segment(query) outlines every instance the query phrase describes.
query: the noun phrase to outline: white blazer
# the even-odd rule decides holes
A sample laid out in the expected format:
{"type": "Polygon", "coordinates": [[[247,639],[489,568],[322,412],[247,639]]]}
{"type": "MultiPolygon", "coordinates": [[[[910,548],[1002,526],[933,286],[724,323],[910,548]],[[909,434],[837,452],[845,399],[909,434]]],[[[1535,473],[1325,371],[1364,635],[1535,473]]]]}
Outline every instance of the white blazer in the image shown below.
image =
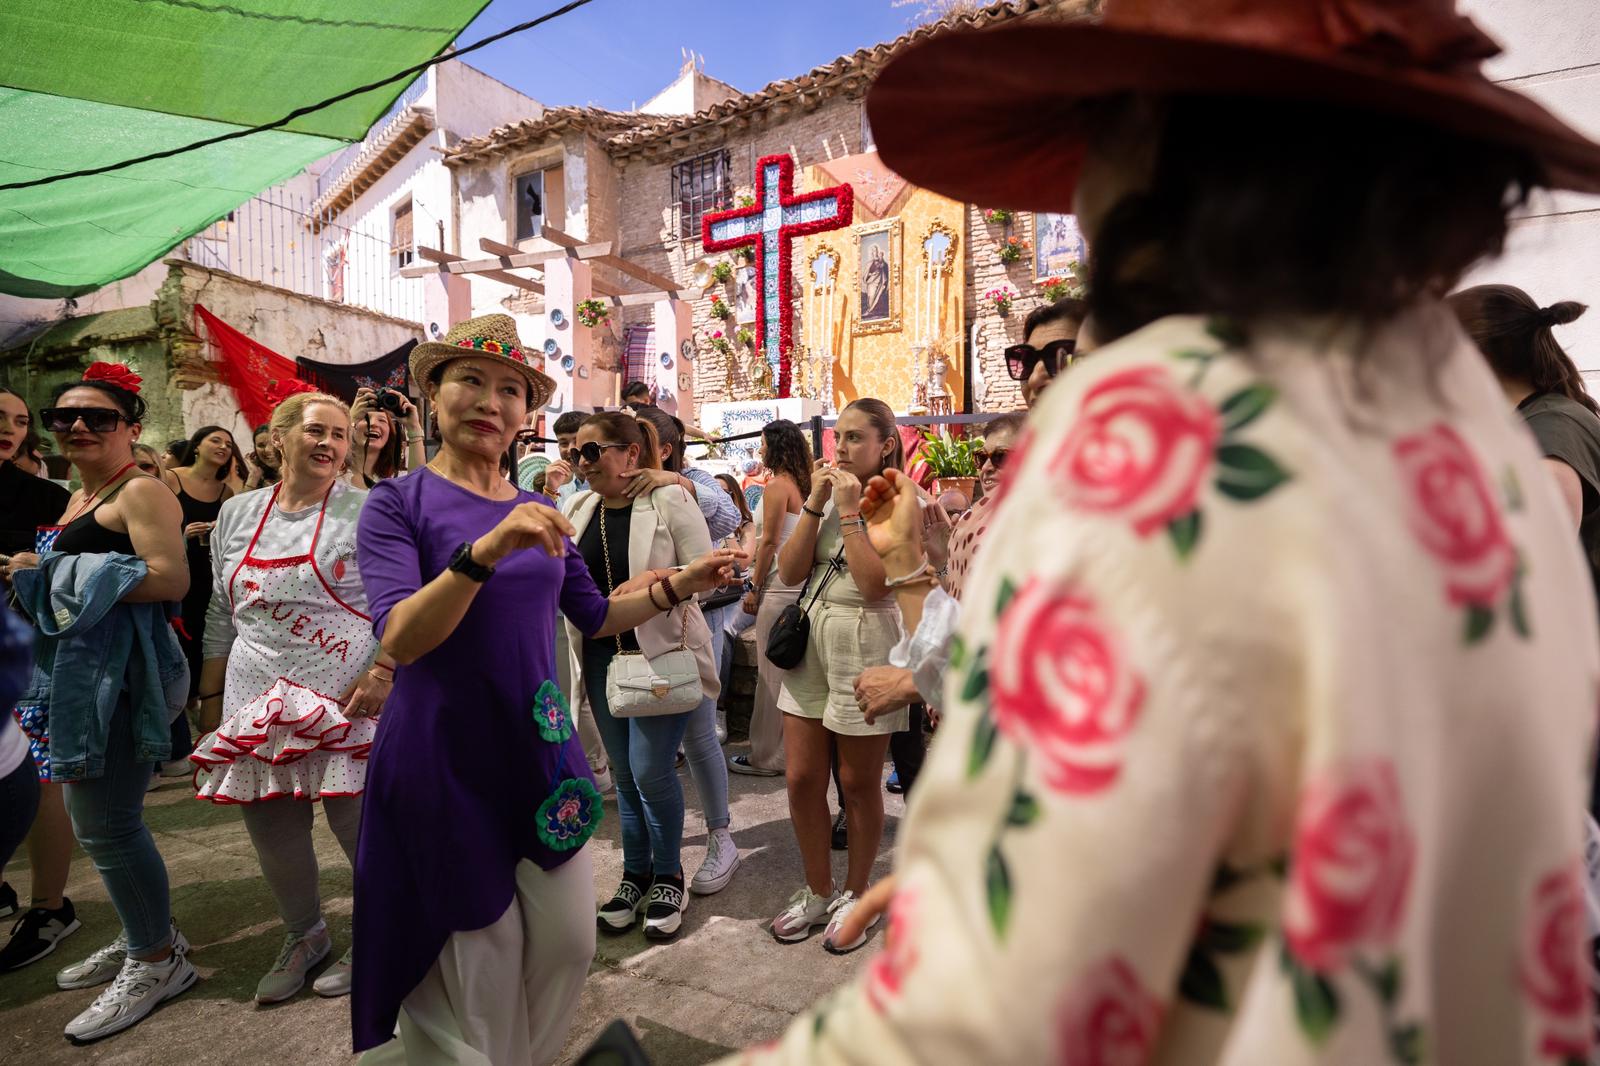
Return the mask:
{"type": "MultiPolygon", "coordinates": [[[[666,486],[633,501],[628,549],[629,577],[648,570],[682,565],[711,550],[708,526],[696,501],[680,486],[666,486]]],[[[719,665],[713,660],[711,635],[698,602],[690,599],[673,610],[647,620],[634,631],[642,652],[652,657],[680,647],[680,642],[693,651],[706,696],[714,699],[720,692],[719,665]]],[[[600,504],[600,496],[591,489],[576,493],[562,504],[562,511],[575,527],[572,541],[577,544],[600,504]]],[[[581,689],[583,635],[568,621],[569,653],[575,698],[581,689]]],[[[605,585],[605,573],[592,574],[598,587],[605,585]]],[[[626,579],[617,574],[619,584],[626,579]]]]}

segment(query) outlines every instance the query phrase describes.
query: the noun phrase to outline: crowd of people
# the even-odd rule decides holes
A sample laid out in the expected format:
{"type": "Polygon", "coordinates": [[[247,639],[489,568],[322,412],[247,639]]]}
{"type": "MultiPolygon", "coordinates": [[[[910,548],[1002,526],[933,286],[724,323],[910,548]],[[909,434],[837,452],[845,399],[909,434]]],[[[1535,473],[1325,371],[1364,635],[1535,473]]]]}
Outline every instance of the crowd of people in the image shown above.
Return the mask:
{"type": "Polygon", "coordinates": [[[136,374],[104,362],[59,387],[37,417],[76,474],[72,493],[29,469],[35,413],[0,389],[0,509],[10,601],[0,655],[13,716],[0,723],[0,863],[28,840],[32,901],[0,883],[0,906],[19,913],[0,971],[43,959],[80,925],[65,890],[74,836],[98,869],[123,932],[56,976],[63,990],[108,986],[65,1030],[81,1042],[123,1031],[197,980],[141,806],[153,775],[191,774],[198,799],[237,806],[285,928],[255,1000],[291,998],[335,949],[322,914],[312,800],[355,870],[354,941],[312,987],[350,1000],[353,1045],[373,1062],[550,1063],[562,1049],[600,933],[675,939],[693,898],[722,891],[741,864],[727,775],[783,776],[799,862],[772,900],[771,936],[849,954],[887,917],[883,947],[861,974],[741,1062],[1576,1063],[1592,1053],[1593,872],[1596,684],[1600,682],[1600,409],[1555,334],[1586,310],[1501,284],[1460,287],[1469,266],[1503,248],[1511,212],[1537,186],[1600,191],[1600,148],[1477,70],[1495,46],[1447,4],[1339,4],[1349,17],[1314,17],[1306,4],[1106,1],[1101,21],[940,35],[889,63],[868,102],[883,159],[918,185],[971,201],[1075,211],[1093,250],[1086,295],[1037,308],[1004,358],[1025,404],[980,428],[978,498],[937,499],[909,476],[900,424],[882,400],[857,397],[838,412],[827,457],[786,420],[762,430],[763,493],[753,514],[738,481],[688,460],[689,426],[630,384],[618,409],[560,415],[553,460],[512,462],[517,440],[554,391],[505,314],[470,319],[412,350],[410,370],[432,426],[409,397],[290,395],[242,453],[225,427],[205,426],[165,458],[137,444],[144,407],[136,374]],[[750,629],[759,655],[748,751],[728,758],[719,706],[736,636],[750,629]],[[889,878],[870,884],[889,783],[912,798],[889,878]],[[621,883],[596,886],[589,844],[612,802],[621,831],[621,883]],[[683,760],[709,834],[703,865],[685,876],[683,760]]]}

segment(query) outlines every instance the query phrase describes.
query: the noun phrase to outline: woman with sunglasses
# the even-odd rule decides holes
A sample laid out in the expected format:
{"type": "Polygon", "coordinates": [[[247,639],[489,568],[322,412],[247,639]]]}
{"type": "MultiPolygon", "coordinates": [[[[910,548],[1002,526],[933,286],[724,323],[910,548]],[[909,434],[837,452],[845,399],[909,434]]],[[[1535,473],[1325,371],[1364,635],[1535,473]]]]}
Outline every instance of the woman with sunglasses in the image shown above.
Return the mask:
{"type": "Polygon", "coordinates": [[[500,464],[530,410],[548,403],[555,383],[531,364],[509,315],[493,314],[465,321],[411,351],[412,380],[423,383],[438,421],[441,450],[419,471],[378,482],[367,497],[357,533],[358,557],[376,633],[398,666],[369,760],[356,871],[352,1025],[356,1051],[379,1048],[372,1060],[544,1064],[558,1056],[594,953],[593,867],[587,845],[603,809],[556,676],[554,629],[558,611],[574,621],[582,637],[602,638],[635,629],[680,600],[723,583],[736,553],[712,551],[646,589],[607,598],[598,590],[565,518],[545,498],[521,491],[503,477],[500,464]]]}
{"type": "Polygon", "coordinates": [[[1077,351],[1078,337],[1087,314],[1085,302],[1072,297],[1067,297],[1034,309],[1024,321],[1022,342],[1005,349],[1006,368],[1011,379],[1020,383],[1024,407],[1032,408],[1043,391],[1057,375],[1071,363],[1077,351]]]}
{"type": "Polygon", "coordinates": [[[108,580],[128,589],[89,635],[65,631],[56,643],[46,637],[40,661],[55,663],[47,682],[52,775],[64,783],[64,799],[78,841],[94,862],[124,929],[113,943],[56,975],[61,989],[87,988],[109,981],[112,985],[66,1026],[65,1035],[77,1041],[96,1040],[134,1025],[162,1002],[188,989],[198,977],[185,957],[188,947],[171,918],[166,867],[142,818],[145,791],[154,763],[170,751],[170,722],[181,709],[186,666],[166,617],[166,607],[184,596],[189,582],[176,497],[158,480],[139,471],[132,452],[145,408],[138,377],[122,365],[95,363],[81,381],[58,386],[53,405],[40,416],[83,481],[56,527],[40,532],[52,551],[45,571],[27,574],[42,561],[32,552],[12,556],[6,573],[26,604],[49,604],[48,579],[95,581],[84,610],[94,609],[92,590],[108,580]],[[59,556],[93,556],[103,562],[77,564],[70,574],[59,556]]]}
{"type": "MultiPolygon", "coordinates": [[[[653,619],[635,631],[607,639],[584,639],[568,625],[577,684],[582,686],[606,749],[617,793],[624,851],[623,878],[614,895],[597,913],[598,928],[613,934],[631,930],[643,915],[643,934],[650,940],[669,940],[678,934],[687,900],[680,854],[684,820],[684,791],[674,765],[692,716],[713,713],[720,685],[711,636],[698,603],[689,599],[665,618],[653,619]],[[636,652],[652,655],[681,646],[692,650],[703,688],[701,707],[684,714],[623,718],[611,713],[607,696],[607,674],[615,655],[636,652]]],[[[641,470],[658,470],[660,447],[652,424],[624,411],[595,414],[586,419],[578,434],[579,472],[590,488],[573,496],[563,509],[577,531],[573,537],[591,572],[605,593],[631,592],[673,575],[674,568],[710,550],[712,541],[700,507],[684,488],[674,483],[635,497],[629,494],[641,470]]],[[[714,796],[704,796],[707,822],[720,821],[720,840],[708,848],[708,861],[720,854],[728,877],[739,862],[728,831],[725,798],[719,811],[714,796]]]]}

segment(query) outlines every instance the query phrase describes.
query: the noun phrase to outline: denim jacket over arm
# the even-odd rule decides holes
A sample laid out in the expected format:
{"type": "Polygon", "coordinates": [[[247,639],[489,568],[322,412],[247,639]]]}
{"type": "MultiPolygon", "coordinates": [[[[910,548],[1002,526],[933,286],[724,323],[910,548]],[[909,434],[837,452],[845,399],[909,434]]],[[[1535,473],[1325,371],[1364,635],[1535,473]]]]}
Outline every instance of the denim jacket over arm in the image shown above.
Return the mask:
{"type": "Polygon", "coordinates": [[[102,776],[110,721],[122,699],[127,698],[133,717],[135,759],[140,762],[164,761],[170,754],[170,723],[182,710],[188,690],[188,665],[162,603],[122,603],[122,599],[146,577],[148,566],[138,557],[120,553],[71,555],[46,551],[37,569],[19,571],[13,576],[19,604],[39,628],[39,638],[32,679],[19,705],[42,707],[48,712],[51,772],[54,780],[71,781],[102,776]]]}

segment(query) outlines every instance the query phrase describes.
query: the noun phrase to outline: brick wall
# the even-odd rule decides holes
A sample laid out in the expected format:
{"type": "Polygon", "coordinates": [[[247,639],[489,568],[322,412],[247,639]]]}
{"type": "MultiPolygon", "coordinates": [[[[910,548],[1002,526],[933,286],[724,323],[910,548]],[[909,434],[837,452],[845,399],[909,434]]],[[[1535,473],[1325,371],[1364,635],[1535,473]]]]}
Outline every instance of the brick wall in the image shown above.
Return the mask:
{"type": "Polygon", "coordinates": [[[974,409],[998,413],[1022,408],[1020,384],[1011,380],[1005,368],[1003,353],[1007,346],[1021,342],[1023,323],[1029,312],[1047,302],[1034,279],[1033,237],[1033,214],[1019,211],[1004,225],[987,223],[980,206],[968,205],[969,251],[966,264],[968,291],[968,342],[975,322],[983,324],[974,361],[984,379],[983,393],[975,397],[974,409]],[[1019,236],[1029,243],[1029,251],[1016,263],[1004,263],[999,256],[999,244],[1008,236],[1019,236]],[[1008,315],[1001,315],[983,294],[1007,286],[1017,294],[1008,315]]]}

